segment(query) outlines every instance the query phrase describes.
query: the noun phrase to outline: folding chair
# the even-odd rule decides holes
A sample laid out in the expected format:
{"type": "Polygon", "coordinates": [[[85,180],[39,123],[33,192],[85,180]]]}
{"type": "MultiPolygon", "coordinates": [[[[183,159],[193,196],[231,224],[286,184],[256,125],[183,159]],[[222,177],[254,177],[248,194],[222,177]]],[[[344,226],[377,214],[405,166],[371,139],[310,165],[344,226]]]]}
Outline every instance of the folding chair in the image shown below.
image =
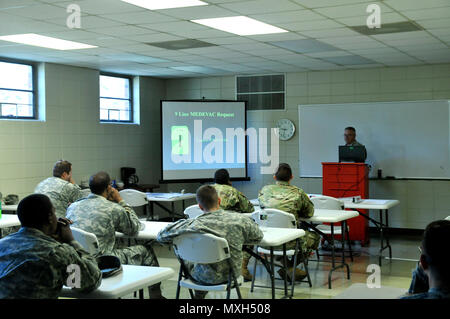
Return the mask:
{"type": "Polygon", "coordinates": [[[193,219],[203,214],[204,213],[200,208],[198,204],[196,204],[188,207],[184,210],[184,214],[188,216],[189,219],[193,219]]]}
{"type": "MultiPolygon", "coordinates": [[[[290,228],[297,228],[295,216],[289,213],[276,209],[263,209],[252,214],[252,218],[257,222],[260,227],[290,228]]],[[[287,264],[286,257],[290,256],[290,257],[294,256],[294,265],[292,273],[291,290],[295,284],[295,271],[297,264],[297,258],[295,255],[295,250],[287,250],[285,256],[283,251],[273,250],[273,256],[283,256],[283,265],[276,264],[274,265],[284,269],[286,275],[288,268],[287,264]]],[[[306,256],[304,256],[300,246],[298,248],[298,253],[301,257],[301,261],[304,266],[307,277],[307,281],[310,287],[312,287],[312,285],[308,269],[306,256]]],[[[255,280],[256,268],[258,260],[255,259],[252,282],[250,291],[253,293],[254,287],[266,287],[264,286],[259,286],[255,285],[255,280]]],[[[262,254],[267,262],[267,256],[270,256],[271,251],[262,247],[257,247],[257,253],[262,254]]],[[[274,272],[274,268],[270,271],[274,272]]],[[[280,288],[274,287],[277,289],[282,289],[280,288]]]]}
{"type": "Polygon", "coordinates": [[[195,297],[192,290],[209,291],[227,291],[227,299],[230,299],[231,289],[235,288],[239,299],[242,298],[239,287],[243,281],[242,276],[236,277],[233,271],[231,260],[230,250],[226,239],[215,236],[211,234],[195,233],[186,233],[176,237],[173,242],[174,251],[180,263],[180,270],[177,284],[176,299],[179,299],[180,291],[181,287],[187,288],[192,299],[195,297]],[[211,264],[220,262],[227,261],[229,268],[228,279],[227,283],[215,285],[206,285],[196,282],[191,276],[185,262],[200,264],[211,264]]]}
{"type": "MultiPolygon", "coordinates": [[[[339,210],[344,210],[344,203],[340,200],[336,198],[328,196],[322,195],[320,196],[314,196],[310,198],[314,205],[314,208],[318,209],[339,210]]],[[[347,223],[345,231],[345,235],[347,239],[347,244],[349,248],[349,252],[351,261],[353,261],[353,255],[352,248],[350,240],[349,231],[349,227],[347,223]]],[[[331,235],[331,226],[322,224],[316,227],[319,230],[324,234],[331,235]]],[[[334,234],[342,236],[341,232],[341,228],[334,229],[334,234]]],[[[318,250],[316,250],[317,260],[319,261],[320,254],[318,250]]],[[[342,247],[342,253],[345,254],[344,248],[346,247],[342,247]]]]}

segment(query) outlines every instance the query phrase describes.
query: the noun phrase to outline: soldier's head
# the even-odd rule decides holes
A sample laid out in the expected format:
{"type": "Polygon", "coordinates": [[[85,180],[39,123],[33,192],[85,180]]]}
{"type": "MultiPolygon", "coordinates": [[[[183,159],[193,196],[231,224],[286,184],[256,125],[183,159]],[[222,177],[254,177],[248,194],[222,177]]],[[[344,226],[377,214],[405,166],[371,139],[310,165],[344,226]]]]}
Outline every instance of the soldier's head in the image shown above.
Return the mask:
{"type": "Polygon", "coordinates": [[[354,127],[346,127],[344,133],[344,137],[346,144],[349,144],[354,142],[356,137],[356,131],[354,127]]]}
{"type": "Polygon", "coordinates": [[[35,228],[40,230],[47,234],[53,234],[56,232],[57,224],[57,218],[55,214],[55,210],[50,200],[46,195],[40,194],[33,194],[22,199],[18,205],[17,214],[22,227],[26,227],[35,228]]]}
{"type": "Polygon", "coordinates": [[[72,177],[72,164],[69,162],[65,160],[59,160],[54,164],[53,171],[53,175],[54,177],[58,177],[69,182],[72,177]]]}
{"type": "Polygon", "coordinates": [[[229,173],[226,169],[220,169],[216,171],[214,177],[214,182],[218,184],[225,185],[231,185],[231,183],[229,173]]]}
{"type": "Polygon", "coordinates": [[[89,186],[92,193],[98,195],[102,196],[107,197],[107,196],[111,182],[111,181],[110,177],[108,173],[102,171],[102,172],[95,173],[97,174],[91,176],[89,180],[89,186]]]}
{"type": "Polygon", "coordinates": [[[420,263],[422,267],[430,279],[430,288],[432,282],[437,286],[448,288],[450,288],[450,274],[448,270],[450,269],[450,254],[448,253],[450,240],[450,220],[439,220],[431,223],[426,227],[420,249],[421,250],[420,263]]]}
{"type": "Polygon", "coordinates": [[[218,210],[220,207],[220,199],[214,187],[209,185],[205,185],[200,187],[199,187],[196,193],[196,196],[197,202],[201,210],[206,211],[206,212],[218,210]]]}
{"type": "Polygon", "coordinates": [[[285,163],[280,163],[278,166],[277,170],[274,175],[274,179],[277,181],[289,182],[293,177],[291,168],[289,164],[285,163]]]}

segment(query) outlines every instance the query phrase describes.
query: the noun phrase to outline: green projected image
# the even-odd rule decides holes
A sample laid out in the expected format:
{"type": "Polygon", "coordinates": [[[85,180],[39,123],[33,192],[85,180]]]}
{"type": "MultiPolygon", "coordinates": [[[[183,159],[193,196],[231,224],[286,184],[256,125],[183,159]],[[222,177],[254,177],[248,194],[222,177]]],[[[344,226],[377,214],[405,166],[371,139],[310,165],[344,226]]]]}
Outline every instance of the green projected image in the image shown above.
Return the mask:
{"type": "Polygon", "coordinates": [[[187,126],[172,126],[171,129],[172,152],[172,154],[181,155],[188,155],[189,153],[189,131],[187,126]]]}

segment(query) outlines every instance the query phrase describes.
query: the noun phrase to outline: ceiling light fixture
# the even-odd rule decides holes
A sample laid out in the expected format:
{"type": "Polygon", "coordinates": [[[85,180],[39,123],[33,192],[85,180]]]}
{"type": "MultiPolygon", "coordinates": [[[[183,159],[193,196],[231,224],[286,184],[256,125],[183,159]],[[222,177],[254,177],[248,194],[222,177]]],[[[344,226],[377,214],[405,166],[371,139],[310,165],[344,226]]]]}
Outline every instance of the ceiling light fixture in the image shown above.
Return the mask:
{"type": "Polygon", "coordinates": [[[207,5],[209,4],[202,1],[196,0],[121,0],[124,2],[150,10],[155,10],[166,9],[186,7],[207,5]]]}
{"type": "Polygon", "coordinates": [[[213,18],[209,19],[205,19],[191,20],[193,22],[204,25],[209,27],[227,32],[232,33],[243,36],[252,35],[270,34],[277,33],[283,33],[288,31],[245,16],[235,16],[233,17],[213,18]]]}
{"type": "Polygon", "coordinates": [[[32,33],[27,34],[18,34],[14,35],[0,36],[0,40],[35,46],[43,47],[52,49],[63,50],[71,50],[93,48],[98,47],[82,43],[64,40],[32,33]]]}

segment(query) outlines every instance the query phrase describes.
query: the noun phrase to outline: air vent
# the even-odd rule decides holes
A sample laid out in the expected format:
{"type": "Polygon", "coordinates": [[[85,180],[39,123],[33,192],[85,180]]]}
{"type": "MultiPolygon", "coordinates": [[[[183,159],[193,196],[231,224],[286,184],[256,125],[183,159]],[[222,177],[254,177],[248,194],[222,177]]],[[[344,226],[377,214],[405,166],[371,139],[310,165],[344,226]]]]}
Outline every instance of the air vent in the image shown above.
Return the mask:
{"type": "Polygon", "coordinates": [[[215,44],[193,39],[187,39],[183,40],[179,40],[162,42],[147,43],[145,43],[149,45],[158,47],[171,50],[178,50],[187,49],[198,48],[216,46],[215,44]]]}
{"type": "Polygon", "coordinates": [[[361,34],[366,35],[376,35],[394,33],[404,32],[419,31],[423,30],[423,28],[415,23],[408,21],[404,22],[399,22],[395,23],[381,24],[381,28],[377,28],[371,29],[365,25],[361,26],[350,26],[349,28],[361,34]]]}
{"type": "Polygon", "coordinates": [[[285,81],[284,74],[276,74],[274,75],[241,76],[236,76],[236,89],[237,87],[236,97],[238,101],[248,101],[247,110],[281,110],[285,109],[285,81]]]}

